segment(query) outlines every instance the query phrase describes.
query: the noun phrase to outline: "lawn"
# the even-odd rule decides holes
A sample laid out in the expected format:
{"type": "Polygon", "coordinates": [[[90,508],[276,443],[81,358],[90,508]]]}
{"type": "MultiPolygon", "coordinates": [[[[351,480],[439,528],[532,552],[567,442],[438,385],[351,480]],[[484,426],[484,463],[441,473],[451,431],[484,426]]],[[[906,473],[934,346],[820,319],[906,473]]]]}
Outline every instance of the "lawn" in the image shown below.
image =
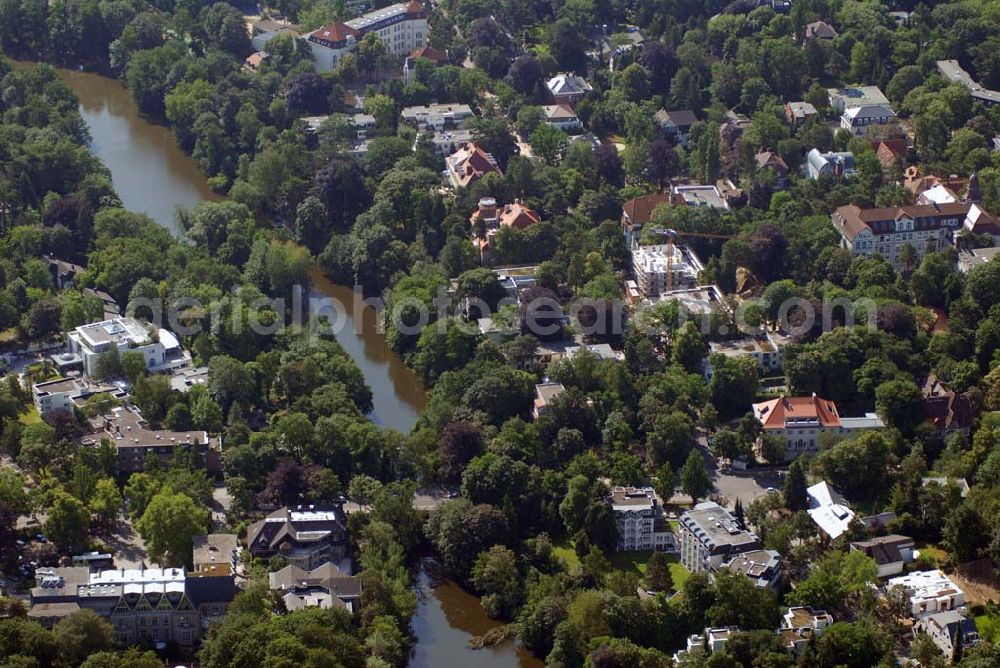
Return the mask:
{"type": "Polygon", "coordinates": [[[939,548],[932,546],[926,545],[918,547],[918,550],[922,556],[926,556],[931,558],[939,564],[947,562],[949,558],[947,552],[939,548]]]}
{"type": "MultiPolygon", "coordinates": [[[[636,551],[632,552],[617,552],[610,557],[614,569],[634,572],[641,576],[645,576],[647,563],[653,551],[636,551]]],[[[570,569],[580,562],[576,554],[573,542],[565,537],[554,542],[553,553],[558,557],[564,560],[570,569]]],[[[676,591],[680,590],[692,573],[681,565],[677,557],[673,555],[667,555],[670,562],[670,569],[676,591]]]]}
{"type": "Polygon", "coordinates": [[[983,614],[975,616],[975,621],[977,626],[978,632],[982,640],[993,643],[1000,639],[1000,618],[987,614],[983,614]]]}
{"type": "Polygon", "coordinates": [[[19,423],[25,426],[39,423],[41,422],[41,418],[35,406],[31,406],[27,411],[19,415],[19,423]]]}

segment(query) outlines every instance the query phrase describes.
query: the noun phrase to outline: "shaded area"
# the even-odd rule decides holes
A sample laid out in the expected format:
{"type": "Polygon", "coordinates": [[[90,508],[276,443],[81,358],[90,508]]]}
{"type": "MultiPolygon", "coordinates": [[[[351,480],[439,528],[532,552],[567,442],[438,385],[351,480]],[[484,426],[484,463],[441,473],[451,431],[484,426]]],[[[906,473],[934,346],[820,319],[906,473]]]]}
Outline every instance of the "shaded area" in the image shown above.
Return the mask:
{"type": "Polygon", "coordinates": [[[543,663],[524,648],[509,642],[493,647],[474,650],[468,644],[471,639],[503,624],[487,617],[478,599],[450,580],[437,578],[433,573],[434,561],[424,560],[419,573],[417,588],[419,605],[412,622],[413,632],[418,639],[409,665],[413,668],[439,668],[443,666],[475,666],[479,668],[541,668],[543,663]]]}

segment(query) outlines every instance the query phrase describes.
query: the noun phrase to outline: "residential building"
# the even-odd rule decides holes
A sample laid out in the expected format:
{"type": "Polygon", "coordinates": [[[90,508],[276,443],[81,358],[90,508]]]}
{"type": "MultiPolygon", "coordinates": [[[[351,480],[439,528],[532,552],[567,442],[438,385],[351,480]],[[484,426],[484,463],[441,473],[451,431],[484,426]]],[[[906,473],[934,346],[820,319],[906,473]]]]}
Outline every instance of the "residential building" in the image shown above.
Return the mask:
{"type": "Polygon", "coordinates": [[[958,394],[951,390],[932,373],[928,375],[922,387],[923,405],[923,410],[925,418],[934,428],[938,437],[942,439],[953,433],[959,432],[968,435],[975,415],[975,411],[968,394],[958,394]]]}
{"type": "Polygon", "coordinates": [[[403,75],[404,83],[408,84],[413,82],[417,67],[417,63],[422,59],[430,63],[435,67],[439,67],[448,64],[448,54],[447,50],[440,50],[428,45],[426,45],[421,48],[415,50],[404,59],[403,70],[403,75]]]}
{"type": "Polygon", "coordinates": [[[971,204],[969,207],[969,212],[963,224],[963,230],[979,238],[983,238],[995,246],[1000,246],[1000,219],[984,210],[978,204],[971,204]]]}
{"type": "Polygon", "coordinates": [[[677,144],[683,146],[687,146],[689,133],[691,128],[697,119],[693,111],[689,110],[678,110],[668,111],[661,109],[655,113],[654,118],[660,128],[661,132],[666,138],[671,139],[677,144]]]}
{"type": "Polygon", "coordinates": [[[964,592],[949,578],[941,570],[915,571],[914,572],[887,580],[885,586],[887,591],[897,587],[901,587],[906,590],[909,598],[909,612],[914,619],[921,619],[935,613],[961,609],[965,603],[964,592]]]}
{"type": "Polygon", "coordinates": [[[90,288],[83,288],[82,293],[84,297],[97,299],[102,303],[104,316],[106,320],[118,318],[121,314],[121,310],[115,299],[107,292],[90,288]]]}
{"type": "Polygon", "coordinates": [[[48,268],[53,280],[53,288],[58,291],[72,287],[77,276],[81,275],[85,271],[85,267],[76,264],[71,262],[49,256],[43,254],[42,259],[48,263],[48,268]]]}
{"type": "Polygon", "coordinates": [[[822,481],[807,488],[807,497],[809,505],[808,513],[814,522],[825,536],[833,540],[844,534],[849,528],[856,515],[843,497],[826,482],[822,481]]]}
{"type": "Polygon", "coordinates": [[[835,29],[827,23],[823,21],[816,21],[806,25],[805,36],[806,39],[832,40],[839,35],[835,29]]]}
{"type": "Polygon", "coordinates": [[[236,592],[234,577],[230,568],[219,568],[212,572],[189,573],[183,568],[150,568],[105,570],[92,573],[87,566],[36,570],[37,586],[31,590],[31,604],[30,617],[50,627],[60,619],[80,609],[90,609],[108,620],[113,628],[117,645],[129,645],[175,642],[188,649],[198,641],[210,620],[222,617],[236,592]]]}
{"type": "Polygon", "coordinates": [[[362,583],[360,578],[344,573],[333,562],[328,562],[311,570],[307,570],[295,565],[291,564],[278,571],[269,574],[269,588],[279,594],[287,612],[291,612],[311,607],[325,608],[344,608],[353,613],[359,611],[362,583]]]}
{"type": "Polygon", "coordinates": [[[670,290],[692,287],[696,284],[699,272],[704,268],[700,260],[690,248],[673,244],[660,244],[634,247],[632,251],[632,267],[638,289],[643,298],[658,296],[670,290]]]}
{"type": "Polygon", "coordinates": [[[929,615],[919,620],[914,627],[914,632],[928,635],[946,658],[954,656],[956,640],[961,640],[963,649],[969,649],[980,644],[981,640],[975,619],[966,617],[954,609],[929,615]]]}
{"type": "Polygon", "coordinates": [[[608,501],[612,508],[618,531],[617,551],[655,550],[677,552],[677,546],[675,537],[662,517],[662,509],[652,488],[616,487],[612,488],[608,501]]]}
{"type": "Polygon", "coordinates": [[[632,248],[638,245],[644,225],[650,222],[653,212],[658,206],[671,204],[671,195],[663,193],[657,193],[630,199],[623,204],[622,216],[621,220],[628,247],[632,248]]]}
{"type": "Polygon", "coordinates": [[[295,39],[302,37],[302,32],[300,26],[270,19],[263,19],[251,25],[251,45],[257,51],[264,51],[268,42],[277,36],[286,34],[295,39]]]}
{"type": "Polygon", "coordinates": [[[818,149],[814,148],[807,153],[805,164],[805,172],[808,177],[815,180],[825,176],[844,177],[851,176],[857,173],[854,155],[849,152],[833,152],[821,153],[818,149]]]}
{"type": "Polygon", "coordinates": [[[831,216],[831,222],[841,236],[841,247],[852,252],[856,256],[868,257],[878,254],[890,262],[895,269],[900,270],[905,268],[900,258],[900,251],[906,245],[912,246],[919,261],[927,251],[938,251],[952,244],[954,233],[961,228],[969,213],[971,205],[962,203],[936,205],[913,205],[871,209],[862,209],[854,205],[840,206],[831,216]]]}
{"type": "Polygon", "coordinates": [[[961,200],[956,193],[946,186],[942,184],[937,184],[925,190],[918,195],[915,200],[915,204],[922,205],[949,204],[958,202],[961,200]]]}
{"type": "Polygon", "coordinates": [[[774,550],[761,549],[739,554],[731,559],[726,568],[731,572],[746,576],[759,588],[768,588],[777,590],[782,581],[782,564],[780,554],[774,550]]]}
{"type": "Polygon", "coordinates": [[[703,653],[707,655],[722,650],[730,637],[739,632],[739,628],[734,626],[714,628],[705,628],[703,634],[692,634],[686,639],[686,648],[676,651],[672,658],[675,665],[684,665],[685,660],[689,657],[703,653]]]}
{"type": "Polygon", "coordinates": [[[821,433],[847,434],[857,431],[882,428],[884,425],[876,414],[867,414],[862,418],[841,418],[834,402],[814,395],[807,397],[781,397],[752,405],[753,414],[760,423],[765,434],[781,437],[786,439],[786,460],[790,461],[805,453],[816,453],[819,448],[819,438],[821,433]]]}
{"type": "Polygon", "coordinates": [[[306,570],[311,570],[329,561],[339,561],[345,557],[347,543],[346,516],[340,506],[320,508],[309,506],[283,507],[276,510],[263,519],[250,525],[247,534],[248,549],[254,557],[265,558],[281,556],[288,562],[306,570]]]}
{"type": "Polygon", "coordinates": [[[681,564],[692,572],[715,573],[728,566],[733,559],[742,554],[760,551],[762,547],[758,537],[741,526],[729,511],[713,502],[700,502],[681,516],[679,524],[681,564]]]}
{"type": "Polygon", "coordinates": [[[782,351],[769,334],[766,332],[758,338],[749,336],[735,339],[709,342],[709,353],[706,357],[705,364],[706,378],[711,379],[713,372],[709,358],[714,354],[721,354],[727,357],[749,357],[757,361],[758,369],[766,374],[776,372],[781,368],[782,360],[782,351]]]}
{"type": "Polygon", "coordinates": [[[893,139],[881,139],[872,141],[872,147],[882,166],[884,174],[891,176],[896,168],[902,166],[905,160],[908,149],[907,140],[903,138],[895,138],[893,139]]]}
{"type": "Polygon", "coordinates": [[[414,141],[414,149],[416,149],[418,144],[423,137],[429,136],[430,143],[436,156],[443,158],[457,151],[464,145],[473,141],[473,134],[472,130],[464,129],[460,128],[431,133],[419,133],[414,141]]]}
{"type": "Polygon", "coordinates": [[[584,126],[571,107],[565,104],[558,104],[556,105],[544,105],[542,108],[545,115],[545,122],[565,132],[572,132],[580,129],[584,126]]]}
{"type": "Polygon", "coordinates": [[[216,533],[195,536],[193,540],[193,568],[198,571],[220,565],[228,566],[235,573],[238,565],[240,549],[238,539],[235,534],[216,533]]]}
{"type": "Polygon", "coordinates": [[[837,114],[843,114],[848,108],[884,105],[889,105],[889,100],[877,86],[852,86],[848,87],[827,89],[830,105],[837,114]]]}
{"type": "Polygon", "coordinates": [[[68,333],[69,352],[81,356],[84,372],[89,376],[97,375],[100,358],[106,354],[115,354],[119,356],[124,352],[136,352],[143,356],[147,370],[151,372],[163,371],[188,363],[191,359],[185,356],[176,337],[169,330],[146,325],[131,317],[119,317],[112,319],[83,325],[68,333]]]}
{"type": "Polygon", "coordinates": [[[366,34],[375,33],[385,45],[389,54],[396,56],[406,56],[426,45],[428,30],[427,13],[424,7],[415,0],[408,2],[394,4],[368,13],[345,22],[335,21],[306,34],[305,37],[311,49],[315,69],[320,72],[333,70],[341,58],[354,50],[366,34]]]}
{"type": "Polygon", "coordinates": [[[74,400],[82,395],[86,390],[81,382],[72,378],[59,378],[32,385],[33,400],[40,416],[45,417],[57,412],[72,412],[74,400]]]}
{"type": "Polygon", "coordinates": [[[401,117],[403,121],[418,128],[418,130],[432,130],[440,132],[446,129],[455,128],[465,120],[475,116],[473,110],[467,104],[432,104],[406,107],[401,110],[401,117]]]}
{"type": "Polygon", "coordinates": [[[849,131],[856,136],[863,136],[871,126],[885,126],[895,121],[896,115],[892,108],[884,103],[878,105],[856,106],[847,107],[841,116],[841,128],[849,131]]]}
{"type": "Polygon", "coordinates": [[[775,174],[776,178],[774,187],[779,190],[783,189],[787,186],[789,171],[788,167],[784,160],[777,153],[770,151],[763,151],[755,154],[755,163],[758,171],[769,170],[775,174]]]}
{"type": "Polygon", "coordinates": [[[817,611],[808,606],[791,607],[784,615],[778,632],[784,643],[786,650],[797,656],[813,639],[817,639],[822,635],[826,628],[833,624],[833,617],[824,610],[817,611]]]}
{"type": "Polygon", "coordinates": [[[534,419],[538,419],[545,412],[548,406],[554,399],[565,391],[565,387],[560,383],[547,382],[535,385],[536,397],[534,401],[533,412],[534,419]]]}
{"type": "Polygon", "coordinates": [[[861,541],[851,542],[850,550],[864,553],[875,561],[878,567],[878,577],[883,578],[898,575],[902,572],[905,564],[914,560],[914,539],[907,536],[894,534],[861,541]]]}
{"type": "Polygon", "coordinates": [[[88,430],[81,440],[81,445],[92,446],[105,439],[112,442],[115,448],[117,473],[124,478],[134,473],[144,471],[148,456],[156,456],[162,469],[167,467],[178,452],[194,451],[202,461],[207,473],[215,475],[221,474],[221,448],[218,439],[210,438],[206,431],[196,430],[180,432],[152,429],[137,408],[130,406],[112,408],[109,413],[91,418],[87,423],[88,430]]]}
{"type": "Polygon", "coordinates": [[[472,230],[472,242],[478,250],[482,259],[487,260],[492,256],[492,241],[502,227],[507,227],[518,230],[524,230],[541,222],[540,215],[532,209],[523,205],[519,199],[515,199],[514,203],[498,207],[496,200],[492,197],[480,199],[477,210],[469,217],[472,230]]]}
{"type": "Polygon", "coordinates": [[[596,356],[601,360],[624,361],[624,353],[616,351],[607,343],[601,343],[599,344],[589,344],[568,346],[565,351],[565,359],[572,359],[577,355],[585,352],[596,356]]]}
{"type": "Polygon", "coordinates": [[[973,99],[978,101],[989,107],[1000,103],[1000,92],[988,89],[973,80],[971,76],[956,60],[941,60],[936,62],[937,67],[943,76],[952,83],[957,83],[967,87],[973,99]]]}
{"type": "Polygon", "coordinates": [[[995,247],[967,249],[961,250],[959,256],[958,267],[961,272],[966,273],[978,266],[991,262],[1000,252],[1000,246],[995,247]]]}
{"type": "Polygon", "coordinates": [[[467,187],[475,183],[487,173],[494,173],[502,176],[502,172],[494,156],[480,148],[474,142],[468,142],[445,159],[449,184],[454,188],[467,187]]]}
{"type": "Polygon", "coordinates": [[[959,491],[961,498],[966,498],[970,491],[969,484],[965,478],[946,477],[923,477],[921,483],[923,487],[934,485],[939,485],[943,487],[947,487],[954,485],[959,491]]]}
{"type": "Polygon", "coordinates": [[[258,51],[244,58],[243,70],[249,73],[255,73],[260,67],[270,56],[266,51],[258,51]]]}
{"type": "Polygon", "coordinates": [[[716,185],[692,184],[690,185],[676,185],[671,187],[672,203],[679,205],[684,205],[698,207],[708,207],[725,210],[730,208],[726,198],[720,192],[716,185]]]}
{"type": "Polygon", "coordinates": [[[565,104],[572,107],[587,94],[592,91],[592,87],[583,77],[567,74],[559,74],[549,79],[546,83],[549,99],[552,104],[565,104]]]}

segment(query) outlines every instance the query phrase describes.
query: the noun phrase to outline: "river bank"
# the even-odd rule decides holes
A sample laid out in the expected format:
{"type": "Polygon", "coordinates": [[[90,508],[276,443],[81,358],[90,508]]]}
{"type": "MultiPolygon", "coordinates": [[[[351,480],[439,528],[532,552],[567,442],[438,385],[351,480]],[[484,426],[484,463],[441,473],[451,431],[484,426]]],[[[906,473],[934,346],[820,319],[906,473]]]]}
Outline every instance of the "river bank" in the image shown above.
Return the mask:
{"type": "MultiPolygon", "coordinates": [[[[202,201],[222,201],[226,199],[210,188],[196,161],[179,148],[169,128],[152,122],[137,111],[124,85],[119,81],[99,74],[56,68],[57,72],[79,99],[81,116],[90,130],[92,151],[110,170],[113,184],[126,209],[145,213],[156,222],[178,235],[182,233],[176,215],[178,208],[191,209],[202,201]]],[[[346,321],[336,334],[338,340],[359,367],[373,394],[373,422],[409,434],[426,402],[426,392],[420,380],[391,349],[376,323],[373,311],[369,311],[356,325],[352,289],[330,282],[317,267],[310,274],[310,297],[336,299],[344,306],[346,321]]],[[[34,62],[9,60],[14,69],[21,70],[37,66],[34,62]]]]}
{"type": "MultiPolygon", "coordinates": [[[[169,128],[155,125],[137,113],[122,83],[96,74],[56,69],[80,100],[80,111],[92,134],[91,149],[110,170],[115,187],[127,208],[147,213],[153,220],[179,234],[175,213],[178,207],[191,208],[201,201],[222,201],[222,197],[210,190],[195,161],[178,149],[169,128]]],[[[417,576],[418,609],[411,623],[417,640],[409,665],[419,668],[475,665],[484,668],[541,668],[542,662],[512,641],[477,650],[470,648],[471,640],[503,625],[487,617],[478,598],[451,581],[434,576],[425,559],[417,576]]],[[[385,337],[379,332],[374,312],[356,312],[351,288],[331,283],[316,266],[310,273],[310,297],[335,299],[344,307],[344,325],[338,328],[337,339],[358,365],[373,394],[373,421],[405,433],[411,430],[426,402],[426,393],[420,380],[389,347],[385,337]]],[[[34,67],[34,63],[11,61],[15,68],[34,67]]]]}

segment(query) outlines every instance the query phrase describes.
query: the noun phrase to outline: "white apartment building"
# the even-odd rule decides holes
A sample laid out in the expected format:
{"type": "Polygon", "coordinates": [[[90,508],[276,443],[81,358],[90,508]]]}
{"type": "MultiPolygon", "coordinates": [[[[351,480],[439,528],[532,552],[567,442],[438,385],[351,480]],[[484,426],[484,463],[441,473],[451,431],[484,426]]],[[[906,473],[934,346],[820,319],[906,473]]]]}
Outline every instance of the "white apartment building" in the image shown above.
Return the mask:
{"type": "Polygon", "coordinates": [[[334,69],[341,58],[355,49],[359,41],[368,33],[375,33],[386,46],[388,53],[403,57],[427,44],[427,12],[419,2],[412,0],[410,2],[394,4],[368,13],[345,22],[335,21],[309,33],[305,37],[311,49],[315,70],[321,72],[334,69]]]}
{"type": "Polygon", "coordinates": [[[896,118],[896,114],[890,106],[884,104],[872,105],[847,108],[841,116],[841,128],[849,131],[855,136],[863,136],[869,127],[876,126],[884,126],[894,122],[896,118]]]}
{"type": "Polygon", "coordinates": [[[661,520],[661,510],[654,492],[651,488],[615,487],[611,490],[610,502],[618,529],[617,551],[654,550],[676,552],[676,542],[672,533],[661,520]]]}
{"type": "Polygon", "coordinates": [[[867,413],[864,417],[852,418],[841,418],[834,402],[814,395],[807,397],[781,397],[752,405],[753,416],[761,423],[764,433],[786,438],[786,462],[794,459],[804,453],[814,453],[818,451],[820,434],[827,432],[842,434],[883,428],[885,423],[874,413],[867,413]]]}
{"type": "Polygon", "coordinates": [[[642,298],[654,297],[668,291],[668,276],[671,277],[669,290],[691,287],[696,284],[699,272],[703,270],[703,264],[691,249],[673,244],[658,244],[660,245],[639,246],[632,250],[633,271],[638,289],[642,298]]]}
{"type": "Polygon", "coordinates": [[[693,573],[703,572],[714,573],[725,567],[738,555],[761,550],[761,542],[757,536],[741,527],[729,511],[713,502],[701,502],[680,517],[680,552],[681,564],[693,573]]]}
{"type": "Polygon", "coordinates": [[[907,590],[910,600],[910,613],[913,618],[919,619],[935,613],[962,608],[965,604],[964,592],[940,570],[913,572],[899,577],[891,578],[886,582],[886,591],[890,590],[895,587],[900,586],[907,590]]]}
{"type": "Polygon", "coordinates": [[[78,381],[71,378],[59,378],[32,385],[34,403],[40,416],[45,416],[60,411],[71,412],[74,404],[73,399],[81,395],[82,389],[78,381]]]}
{"type": "Polygon", "coordinates": [[[117,318],[83,325],[68,333],[69,352],[81,358],[84,372],[89,376],[96,374],[101,356],[115,351],[119,356],[124,352],[137,352],[143,355],[147,370],[153,372],[162,371],[176,365],[183,353],[176,337],[170,331],[146,325],[131,317],[117,318]]]}
{"type": "Polygon", "coordinates": [[[854,205],[839,206],[831,216],[831,222],[841,236],[841,247],[852,252],[855,256],[868,257],[878,254],[892,264],[898,270],[905,268],[900,259],[900,250],[909,243],[916,252],[918,263],[926,251],[938,251],[952,244],[955,232],[961,228],[974,207],[977,216],[991,216],[974,204],[955,202],[935,204],[916,205],[871,209],[862,209],[854,205]]]}
{"type": "Polygon", "coordinates": [[[457,127],[462,121],[475,116],[473,110],[467,104],[431,104],[406,107],[401,110],[401,117],[404,122],[415,126],[420,130],[432,129],[439,132],[447,128],[457,127]]]}

